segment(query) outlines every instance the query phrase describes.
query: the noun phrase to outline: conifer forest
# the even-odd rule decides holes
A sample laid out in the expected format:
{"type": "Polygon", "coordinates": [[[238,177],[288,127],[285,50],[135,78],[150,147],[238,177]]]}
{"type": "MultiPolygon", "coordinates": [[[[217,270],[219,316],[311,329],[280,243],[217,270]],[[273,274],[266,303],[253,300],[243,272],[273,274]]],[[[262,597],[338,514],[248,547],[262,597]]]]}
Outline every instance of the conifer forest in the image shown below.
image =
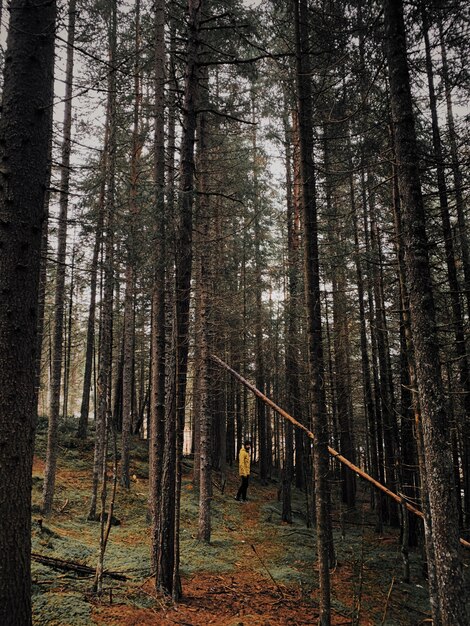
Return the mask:
{"type": "Polygon", "coordinates": [[[0,0],[0,626],[182,625],[193,626],[409,625],[470,626],[470,6],[457,0],[0,0]]]}

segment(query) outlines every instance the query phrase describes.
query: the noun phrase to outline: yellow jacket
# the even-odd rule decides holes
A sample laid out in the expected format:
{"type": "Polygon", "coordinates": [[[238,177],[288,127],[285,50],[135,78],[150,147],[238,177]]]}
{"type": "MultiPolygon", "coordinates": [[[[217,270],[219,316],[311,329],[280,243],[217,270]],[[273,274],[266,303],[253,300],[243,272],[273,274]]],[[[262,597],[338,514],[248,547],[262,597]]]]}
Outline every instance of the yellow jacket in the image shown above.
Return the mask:
{"type": "Polygon", "coordinates": [[[250,476],[250,456],[245,447],[242,447],[239,454],[239,476],[250,476]]]}

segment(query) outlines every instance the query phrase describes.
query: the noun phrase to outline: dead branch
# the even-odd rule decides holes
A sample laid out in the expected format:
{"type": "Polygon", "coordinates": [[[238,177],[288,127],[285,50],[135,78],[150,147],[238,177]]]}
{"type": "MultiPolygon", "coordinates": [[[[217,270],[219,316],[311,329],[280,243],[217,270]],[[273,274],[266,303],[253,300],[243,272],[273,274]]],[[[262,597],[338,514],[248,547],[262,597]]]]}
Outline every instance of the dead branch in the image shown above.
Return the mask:
{"type": "Polygon", "coordinates": [[[384,610],[383,618],[382,619],[381,626],[383,626],[385,623],[387,612],[391,594],[394,586],[395,579],[393,576],[390,586],[387,596],[385,605],[384,610]]]}
{"type": "MultiPolygon", "coordinates": [[[[72,561],[65,560],[53,557],[50,557],[32,552],[32,559],[35,561],[52,568],[64,571],[70,571],[82,576],[91,576],[95,574],[95,568],[72,561]]],[[[128,576],[114,572],[104,570],[103,575],[116,580],[124,581],[128,580],[128,576]]]]}
{"type": "Polygon", "coordinates": [[[282,597],[283,598],[284,598],[284,594],[282,589],[275,579],[274,578],[264,562],[259,555],[254,545],[250,544],[253,551],[260,562],[266,571],[278,590],[282,597]]]}

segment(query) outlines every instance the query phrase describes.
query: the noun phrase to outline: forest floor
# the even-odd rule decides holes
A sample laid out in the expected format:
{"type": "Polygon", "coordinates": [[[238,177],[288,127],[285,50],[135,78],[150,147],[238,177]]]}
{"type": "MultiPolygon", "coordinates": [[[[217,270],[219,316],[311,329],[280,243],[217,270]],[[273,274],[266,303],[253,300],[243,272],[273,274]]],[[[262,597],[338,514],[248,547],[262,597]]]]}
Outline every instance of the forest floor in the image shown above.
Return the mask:
{"type": "MultiPolygon", "coordinates": [[[[132,470],[133,482],[129,493],[118,487],[115,514],[121,524],[112,527],[105,559],[105,569],[127,575],[123,582],[105,578],[103,595],[99,598],[91,593],[91,579],[50,568],[33,560],[33,624],[54,626],[145,625],[291,626],[315,624],[318,613],[318,580],[316,570],[315,532],[305,525],[305,495],[293,489],[294,522],[290,525],[281,523],[281,505],[277,498],[278,485],[273,481],[263,487],[255,477],[251,482],[246,503],[239,503],[233,498],[239,483],[237,473],[231,469],[223,495],[218,487],[216,474],[212,506],[212,541],[208,546],[197,540],[198,497],[192,486],[191,463],[185,460],[181,517],[181,565],[183,598],[176,606],[154,591],[150,574],[150,531],[146,520],[148,473],[145,444],[136,441],[132,470]]],[[[388,625],[414,625],[431,623],[426,583],[422,576],[420,550],[411,553],[411,583],[402,583],[402,561],[397,530],[388,528],[380,535],[374,532],[374,516],[369,511],[366,491],[360,493],[363,497],[354,511],[334,511],[334,538],[338,563],[331,574],[332,590],[333,624],[388,625]]],[[[96,565],[99,541],[99,523],[86,521],[91,484],[92,445],[78,445],[69,432],[63,432],[58,464],[55,509],[52,516],[42,520],[39,508],[44,468],[45,433],[43,424],[38,434],[33,475],[33,553],[78,562],[92,567],[96,565]]]]}

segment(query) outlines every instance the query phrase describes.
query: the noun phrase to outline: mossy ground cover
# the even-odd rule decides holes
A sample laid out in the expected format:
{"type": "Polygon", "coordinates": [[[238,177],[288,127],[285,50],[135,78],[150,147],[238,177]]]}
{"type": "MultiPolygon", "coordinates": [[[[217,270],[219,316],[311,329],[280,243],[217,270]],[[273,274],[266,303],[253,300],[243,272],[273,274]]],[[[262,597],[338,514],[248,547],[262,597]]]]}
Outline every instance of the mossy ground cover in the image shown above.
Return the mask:
{"type": "MultiPolygon", "coordinates": [[[[176,607],[154,592],[150,576],[150,531],[147,519],[148,470],[146,444],[136,441],[132,467],[133,482],[129,491],[118,488],[115,511],[120,524],[112,527],[104,566],[111,571],[124,573],[128,577],[125,583],[106,578],[104,594],[100,599],[91,594],[91,579],[52,569],[33,561],[33,594],[34,624],[66,625],[161,624],[279,625],[314,624],[317,613],[316,539],[314,530],[305,526],[305,494],[293,490],[294,524],[281,524],[281,505],[277,498],[277,482],[263,487],[255,478],[249,488],[249,503],[240,503],[233,500],[239,478],[231,471],[224,494],[215,487],[212,508],[212,540],[209,546],[197,541],[198,495],[191,482],[191,463],[185,459],[181,511],[181,568],[184,598],[176,607]]],[[[354,512],[334,511],[334,535],[337,563],[332,575],[333,624],[363,624],[410,625],[422,623],[430,614],[426,583],[422,576],[420,551],[411,552],[411,583],[401,583],[402,563],[397,531],[387,528],[381,536],[374,532],[374,519],[369,510],[366,491],[354,512]]],[[[41,521],[40,507],[45,449],[45,426],[38,432],[33,485],[33,552],[95,566],[99,542],[99,523],[86,521],[91,485],[92,445],[77,443],[69,431],[61,433],[54,515],[41,521]]]]}

